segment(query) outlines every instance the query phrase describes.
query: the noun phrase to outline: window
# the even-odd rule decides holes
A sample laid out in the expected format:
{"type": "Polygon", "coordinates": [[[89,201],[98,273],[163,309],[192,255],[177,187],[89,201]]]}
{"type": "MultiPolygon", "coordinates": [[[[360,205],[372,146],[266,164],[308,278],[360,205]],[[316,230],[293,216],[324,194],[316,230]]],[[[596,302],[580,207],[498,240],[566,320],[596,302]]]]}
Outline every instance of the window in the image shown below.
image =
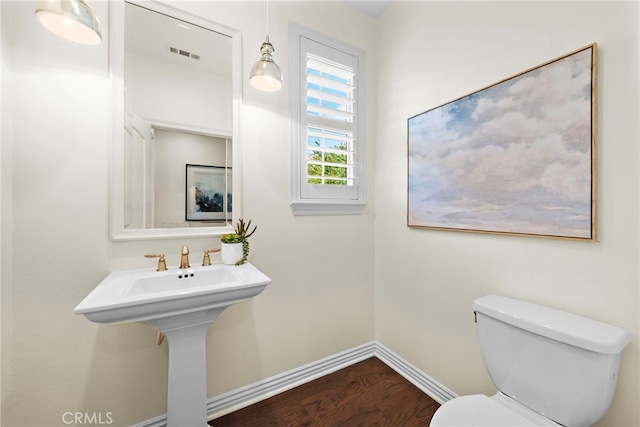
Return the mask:
{"type": "Polygon", "coordinates": [[[364,52],[321,34],[294,24],[290,24],[290,63],[292,131],[292,209],[295,215],[346,214],[360,214],[365,205],[364,122],[365,113],[364,104],[364,52]]]}

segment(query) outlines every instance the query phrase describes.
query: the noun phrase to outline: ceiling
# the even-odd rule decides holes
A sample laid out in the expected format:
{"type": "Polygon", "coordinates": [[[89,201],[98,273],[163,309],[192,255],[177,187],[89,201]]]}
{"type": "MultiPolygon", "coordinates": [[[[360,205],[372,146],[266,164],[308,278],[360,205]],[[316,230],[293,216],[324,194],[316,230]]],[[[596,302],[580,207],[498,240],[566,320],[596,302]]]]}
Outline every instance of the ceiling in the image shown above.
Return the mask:
{"type": "Polygon", "coordinates": [[[364,13],[374,18],[380,17],[396,0],[340,0],[344,3],[355,8],[364,13]]]}
{"type": "MultiPolygon", "coordinates": [[[[129,3],[125,3],[126,7],[125,48],[130,51],[183,65],[197,68],[215,74],[226,77],[230,77],[231,71],[231,38],[189,23],[175,19],[129,3]],[[196,54],[199,59],[195,60],[188,54],[196,54]]],[[[340,0],[344,3],[374,18],[379,18],[396,0],[340,0]]]]}

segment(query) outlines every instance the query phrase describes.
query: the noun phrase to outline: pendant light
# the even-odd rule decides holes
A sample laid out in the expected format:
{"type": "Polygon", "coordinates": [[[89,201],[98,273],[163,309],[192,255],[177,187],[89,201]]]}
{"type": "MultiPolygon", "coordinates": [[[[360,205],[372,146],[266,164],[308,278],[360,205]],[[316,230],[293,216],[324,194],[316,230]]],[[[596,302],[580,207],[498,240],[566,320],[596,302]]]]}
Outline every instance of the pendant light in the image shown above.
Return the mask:
{"type": "Polygon", "coordinates": [[[55,34],[71,41],[83,44],[92,45],[96,45],[101,43],[101,34],[99,22],[92,9],[82,0],[44,0],[39,2],[35,11],[35,15],[39,22],[46,28],[55,34]]]}
{"type": "Polygon", "coordinates": [[[265,42],[261,45],[260,50],[262,58],[253,65],[250,76],[250,83],[258,90],[269,92],[274,92],[280,90],[284,84],[284,80],[280,69],[274,61],[272,56],[275,50],[269,39],[269,4],[267,0],[267,34],[265,42]]]}

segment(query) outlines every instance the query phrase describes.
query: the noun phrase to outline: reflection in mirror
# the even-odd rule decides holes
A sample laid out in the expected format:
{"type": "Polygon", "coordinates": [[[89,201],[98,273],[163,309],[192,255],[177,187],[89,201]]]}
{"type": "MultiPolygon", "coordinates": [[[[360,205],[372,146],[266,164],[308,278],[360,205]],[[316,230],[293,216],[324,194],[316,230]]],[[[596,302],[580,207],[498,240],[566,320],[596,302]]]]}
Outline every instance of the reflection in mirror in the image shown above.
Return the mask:
{"type": "Polygon", "coordinates": [[[137,229],[142,228],[166,228],[206,226],[230,221],[232,209],[231,144],[230,139],[151,127],[150,144],[146,144],[146,150],[142,150],[134,137],[130,142],[125,131],[125,157],[132,160],[125,165],[125,227],[137,229]],[[142,176],[144,171],[148,171],[147,176],[142,176]],[[137,167],[148,164],[148,168],[137,167]]]}
{"type": "Polygon", "coordinates": [[[118,26],[112,31],[115,81],[114,85],[115,115],[119,115],[118,103],[122,103],[122,119],[116,117],[112,175],[111,216],[112,236],[115,240],[218,235],[231,231],[233,218],[239,214],[239,195],[232,187],[239,188],[239,166],[233,167],[234,152],[240,148],[236,130],[240,102],[238,73],[240,37],[238,32],[158,3],[146,2],[123,2],[121,12],[122,52],[118,52],[118,26]],[[117,66],[120,59],[122,63],[122,71],[117,66]]]}

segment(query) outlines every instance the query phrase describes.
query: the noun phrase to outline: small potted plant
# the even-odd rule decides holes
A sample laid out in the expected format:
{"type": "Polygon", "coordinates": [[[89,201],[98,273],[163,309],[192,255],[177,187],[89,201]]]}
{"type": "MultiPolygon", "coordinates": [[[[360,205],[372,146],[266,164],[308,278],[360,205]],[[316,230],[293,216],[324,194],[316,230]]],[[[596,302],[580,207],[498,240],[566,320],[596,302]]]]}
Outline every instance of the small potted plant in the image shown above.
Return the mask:
{"type": "Polygon", "coordinates": [[[234,233],[226,234],[221,237],[221,258],[223,263],[229,265],[241,265],[246,262],[249,254],[249,243],[247,239],[256,231],[257,227],[254,226],[253,230],[249,231],[251,223],[251,220],[246,223],[241,219],[237,223],[234,233]]]}

